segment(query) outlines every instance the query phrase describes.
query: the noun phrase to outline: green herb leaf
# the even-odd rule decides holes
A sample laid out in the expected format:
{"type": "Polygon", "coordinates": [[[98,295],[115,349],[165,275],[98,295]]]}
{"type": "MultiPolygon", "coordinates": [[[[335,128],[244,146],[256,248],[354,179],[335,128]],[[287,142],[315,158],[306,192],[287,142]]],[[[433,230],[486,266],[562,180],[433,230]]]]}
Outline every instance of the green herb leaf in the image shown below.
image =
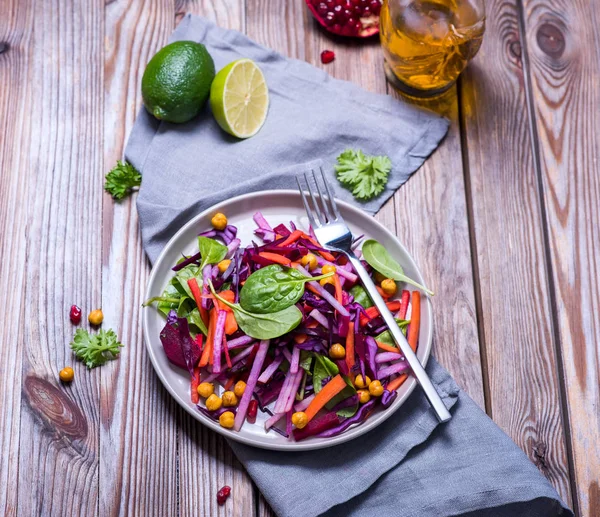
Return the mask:
{"type": "Polygon", "coordinates": [[[380,273],[389,278],[407,283],[414,286],[432,296],[435,294],[432,291],[414,281],[405,275],[403,269],[398,262],[395,261],[382,244],[372,239],[365,241],[362,247],[363,258],[376,270],[380,273]]]}
{"type": "Polygon", "coordinates": [[[78,328],[70,345],[77,358],[85,363],[88,368],[92,368],[103,365],[109,360],[115,359],[119,356],[120,349],[123,345],[118,341],[117,336],[112,329],[106,330],[101,330],[96,334],[91,334],[86,330],[78,328]]]}
{"type": "Polygon", "coordinates": [[[312,352],[305,350],[301,350],[300,355],[299,366],[305,370],[305,371],[310,372],[312,362],[312,358],[313,356],[312,352]]]}
{"type": "MultiPolygon", "coordinates": [[[[375,340],[385,344],[397,347],[397,345],[392,336],[389,330],[385,330],[377,336],[376,335],[375,340]]],[[[410,322],[409,320],[402,320],[396,318],[396,321],[403,334],[406,335],[407,327],[410,322]]]]}
{"type": "Polygon", "coordinates": [[[364,288],[360,285],[357,284],[349,290],[350,293],[353,297],[355,302],[362,306],[365,309],[370,307],[374,305],[371,299],[364,288]]]}
{"type": "Polygon", "coordinates": [[[142,175],[128,162],[117,161],[117,165],[106,175],[104,189],[116,200],[121,200],[132,192],[133,189],[138,187],[141,185],[142,175]]]}
{"type": "Polygon", "coordinates": [[[237,322],[242,331],[249,336],[260,340],[273,339],[281,336],[289,332],[295,328],[301,323],[303,315],[301,311],[294,305],[280,311],[268,314],[259,314],[250,312],[244,309],[238,304],[231,303],[224,299],[216,293],[211,282],[209,284],[212,294],[222,302],[233,310],[237,322]]]}
{"type": "Polygon", "coordinates": [[[386,156],[366,156],[362,151],[358,150],[347,149],[337,157],[338,164],[335,167],[337,179],[346,188],[351,191],[354,197],[362,201],[370,200],[383,192],[387,183],[389,173],[391,170],[391,160],[386,156]]]}
{"type": "Polygon", "coordinates": [[[324,378],[336,376],[339,372],[339,369],[335,363],[325,356],[319,354],[315,354],[315,364],[313,372],[313,386],[315,393],[319,393],[322,388],[322,382],[324,378]]]}
{"type": "Polygon", "coordinates": [[[225,258],[228,250],[227,247],[213,239],[200,236],[202,237],[198,237],[199,249],[201,256],[201,261],[200,270],[202,271],[207,264],[216,264],[225,258]]]}
{"type": "Polygon", "coordinates": [[[282,310],[295,304],[303,295],[306,282],[319,280],[333,275],[333,272],[318,277],[308,277],[293,268],[285,268],[280,265],[274,264],[260,269],[251,274],[246,281],[240,292],[240,304],[245,310],[260,314],[271,313],[282,310]]]}

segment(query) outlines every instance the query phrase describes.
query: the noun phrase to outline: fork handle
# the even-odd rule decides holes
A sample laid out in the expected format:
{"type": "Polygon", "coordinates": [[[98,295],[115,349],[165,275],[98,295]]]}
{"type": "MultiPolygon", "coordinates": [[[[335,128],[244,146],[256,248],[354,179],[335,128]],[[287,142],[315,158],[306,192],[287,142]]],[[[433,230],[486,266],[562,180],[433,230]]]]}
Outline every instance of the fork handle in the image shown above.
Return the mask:
{"type": "Polygon", "coordinates": [[[433,408],[439,421],[442,422],[450,421],[451,415],[431,381],[425,370],[403,334],[389,309],[377,289],[368,272],[357,257],[351,253],[346,253],[354,268],[362,281],[364,287],[380,313],[389,329],[394,340],[405,357],[410,367],[418,382],[421,386],[430,404],[433,408]]]}

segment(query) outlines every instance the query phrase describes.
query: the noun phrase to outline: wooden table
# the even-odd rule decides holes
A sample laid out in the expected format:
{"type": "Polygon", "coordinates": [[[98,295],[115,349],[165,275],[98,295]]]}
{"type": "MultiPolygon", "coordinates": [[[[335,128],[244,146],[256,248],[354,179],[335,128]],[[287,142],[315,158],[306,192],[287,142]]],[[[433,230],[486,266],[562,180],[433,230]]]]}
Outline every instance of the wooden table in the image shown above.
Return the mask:
{"type": "MultiPolygon", "coordinates": [[[[301,0],[134,1],[0,0],[0,291],[6,301],[0,335],[0,511],[10,515],[268,515],[272,513],[222,439],[201,426],[175,404],[155,376],[142,342],[140,305],[150,269],[141,246],[134,198],[116,204],[103,191],[103,176],[119,158],[141,102],[139,86],[144,66],[186,12],[205,15],[285,54],[304,60],[373,91],[397,95],[385,84],[379,43],[333,40],[316,26],[301,0]],[[58,370],[74,362],[68,345],[74,330],[68,319],[69,306],[76,302],[86,310],[103,306],[106,327],[114,327],[126,345],[119,360],[88,372],[79,362],[71,387],[58,383],[58,370]],[[216,490],[229,483],[234,494],[225,507],[216,507],[216,490]],[[335,62],[322,66],[318,54],[328,47],[336,52],[335,62]]],[[[441,147],[377,215],[412,252],[435,292],[435,354],[468,393],[522,449],[579,515],[600,516],[600,353],[600,142],[600,2],[487,0],[487,30],[482,49],[457,86],[441,100],[428,105],[452,119],[452,127],[441,147]]]]}

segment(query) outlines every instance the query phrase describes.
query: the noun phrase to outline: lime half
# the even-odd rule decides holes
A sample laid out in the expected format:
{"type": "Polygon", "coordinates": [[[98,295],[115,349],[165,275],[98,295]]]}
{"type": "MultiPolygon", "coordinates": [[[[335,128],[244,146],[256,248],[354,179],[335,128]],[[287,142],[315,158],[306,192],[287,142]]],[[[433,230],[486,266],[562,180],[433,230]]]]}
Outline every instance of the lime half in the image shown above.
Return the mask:
{"type": "Polygon", "coordinates": [[[240,59],[229,64],[217,73],[211,86],[210,97],[210,102],[214,117],[222,129],[233,136],[240,138],[247,138],[256,134],[264,123],[268,112],[269,98],[266,81],[262,72],[255,62],[250,59],[240,59]]]}

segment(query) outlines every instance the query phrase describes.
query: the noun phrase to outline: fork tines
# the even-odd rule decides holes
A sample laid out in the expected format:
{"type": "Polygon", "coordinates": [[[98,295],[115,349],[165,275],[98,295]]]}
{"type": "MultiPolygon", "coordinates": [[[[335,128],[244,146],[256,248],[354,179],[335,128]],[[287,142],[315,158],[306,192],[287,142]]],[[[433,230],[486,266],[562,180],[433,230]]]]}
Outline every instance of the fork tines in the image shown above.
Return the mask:
{"type": "Polygon", "coordinates": [[[310,203],[300,180],[302,176],[296,176],[296,178],[303,202],[306,211],[311,225],[317,227],[336,221],[341,218],[340,214],[326,178],[322,167],[320,167],[320,172],[321,182],[325,188],[326,196],[323,195],[320,185],[319,177],[312,169],[310,174],[304,173],[303,175],[307,190],[310,197],[310,203]],[[315,196],[315,187],[317,194],[315,196]]]}

